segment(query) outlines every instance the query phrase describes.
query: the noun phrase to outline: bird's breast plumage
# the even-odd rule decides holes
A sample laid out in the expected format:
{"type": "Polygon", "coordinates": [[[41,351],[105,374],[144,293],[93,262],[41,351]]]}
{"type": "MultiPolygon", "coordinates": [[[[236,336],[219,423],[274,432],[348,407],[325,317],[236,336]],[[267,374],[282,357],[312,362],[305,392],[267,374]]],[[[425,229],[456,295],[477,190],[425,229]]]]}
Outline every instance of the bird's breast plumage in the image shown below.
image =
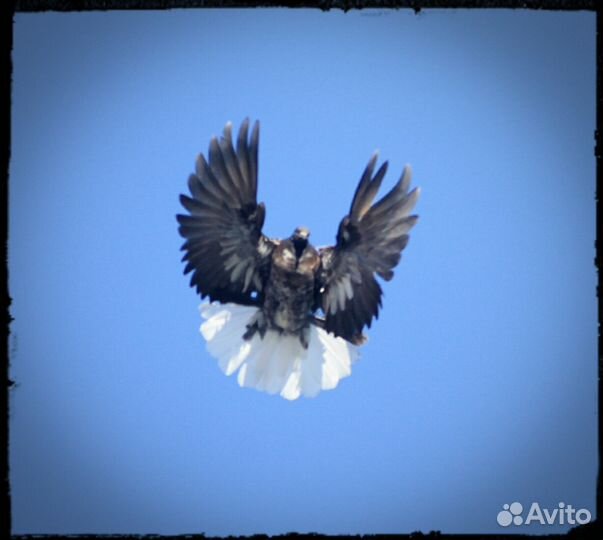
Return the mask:
{"type": "Polygon", "coordinates": [[[320,261],[317,251],[308,243],[298,260],[294,247],[290,241],[284,241],[275,249],[272,258],[272,266],[269,279],[266,284],[264,295],[263,311],[270,326],[287,333],[296,334],[302,334],[308,326],[314,301],[315,274],[319,266],[320,261]]]}

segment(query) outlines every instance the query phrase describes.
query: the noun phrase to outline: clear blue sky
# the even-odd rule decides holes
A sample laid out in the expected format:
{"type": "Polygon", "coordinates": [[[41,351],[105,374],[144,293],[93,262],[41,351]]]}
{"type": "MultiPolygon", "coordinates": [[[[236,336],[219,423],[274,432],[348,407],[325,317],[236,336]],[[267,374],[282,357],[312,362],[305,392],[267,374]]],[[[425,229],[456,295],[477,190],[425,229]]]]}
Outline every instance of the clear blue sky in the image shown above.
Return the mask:
{"type": "Polygon", "coordinates": [[[14,533],[205,533],[209,535],[298,532],[373,533],[424,531],[553,533],[567,526],[500,528],[495,519],[503,504],[518,501],[554,509],[559,501],[595,511],[597,333],[595,251],[595,13],[483,10],[321,12],[317,10],[245,10],[17,14],[15,19],[9,257],[12,304],[11,375],[20,385],[11,394],[11,485],[14,533]],[[416,210],[421,217],[393,281],[384,285],[384,308],[352,373],[336,390],[293,402],[237,386],[205,351],[196,296],[184,275],[175,215],[196,157],[229,119],[238,127],[245,115],[261,121],[259,198],[267,204],[266,234],[287,237],[297,225],[309,226],[315,245],[331,244],[364,167],[375,148],[391,165],[382,190],[390,189],[408,162],[423,193],[416,210]]]}

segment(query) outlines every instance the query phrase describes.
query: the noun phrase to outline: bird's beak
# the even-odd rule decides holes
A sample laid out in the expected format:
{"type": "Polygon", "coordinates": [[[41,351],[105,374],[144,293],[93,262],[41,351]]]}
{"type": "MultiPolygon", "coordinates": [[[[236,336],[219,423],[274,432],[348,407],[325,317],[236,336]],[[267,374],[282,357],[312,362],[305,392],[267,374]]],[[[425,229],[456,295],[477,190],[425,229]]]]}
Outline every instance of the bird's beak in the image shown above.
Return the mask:
{"type": "Polygon", "coordinates": [[[306,240],[310,237],[310,232],[308,228],[304,227],[298,227],[295,232],[295,235],[299,238],[306,240]]]}

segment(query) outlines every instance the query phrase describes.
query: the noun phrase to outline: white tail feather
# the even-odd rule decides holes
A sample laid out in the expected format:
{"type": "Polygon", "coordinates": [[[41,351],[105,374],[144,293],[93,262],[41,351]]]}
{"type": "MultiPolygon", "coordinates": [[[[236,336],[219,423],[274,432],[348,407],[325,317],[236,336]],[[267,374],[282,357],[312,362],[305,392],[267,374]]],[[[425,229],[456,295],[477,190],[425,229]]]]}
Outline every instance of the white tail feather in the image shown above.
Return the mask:
{"type": "Polygon", "coordinates": [[[293,400],[302,395],[308,397],[316,396],[320,391],[335,388],[341,378],[351,375],[351,366],[358,357],[357,347],[311,324],[308,349],[304,349],[299,338],[269,329],[262,339],[257,331],[251,340],[243,340],[247,324],[257,311],[257,307],[234,304],[205,303],[200,306],[201,315],[205,320],[199,329],[207,342],[207,351],[218,360],[219,367],[227,375],[231,375],[238,370],[237,380],[240,386],[253,388],[272,394],[278,393],[286,399],[293,400]]]}

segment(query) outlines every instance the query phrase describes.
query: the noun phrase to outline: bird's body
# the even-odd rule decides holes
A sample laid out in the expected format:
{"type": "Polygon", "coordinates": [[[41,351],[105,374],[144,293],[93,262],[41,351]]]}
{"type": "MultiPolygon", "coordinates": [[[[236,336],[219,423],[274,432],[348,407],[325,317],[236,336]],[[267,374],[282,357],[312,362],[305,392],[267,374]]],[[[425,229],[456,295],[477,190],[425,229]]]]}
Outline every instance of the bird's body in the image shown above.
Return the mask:
{"type": "Polygon", "coordinates": [[[248,124],[246,120],[240,130],[235,149],[228,123],[220,140],[212,138],[208,164],[200,154],[196,174],[188,178],[192,197],[181,196],[181,202],[190,214],[178,216],[187,265],[184,272],[193,271],[191,283],[203,297],[208,296],[213,303],[202,308],[202,316],[206,319],[201,328],[211,353],[219,359],[222,368],[228,375],[239,369],[238,383],[294,399],[301,394],[314,395],[321,389],[334,388],[340,378],[350,374],[351,365],[357,356],[356,346],[366,341],[362,331],[378,314],[382,292],[374,274],[389,280],[408,240],[408,232],[417,221],[417,216],[409,215],[418,197],[418,189],[409,192],[410,172],[407,167],[400,180],[384,198],[371,205],[387,169],[387,162],[373,175],[377,155],[372,156],[356,190],[349,213],[340,223],[336,245],[316,250],[308,240],[310,231],[299,226],[290,237],[282,240],[268,238],[261,233],[265,215],[264,203],[257,203],[257,155],[259,132],[257,121],[249,142],[247,138],[248,124]]]}
{"type": "Polygon", "coordinates": [[[249,326],[243,338],[248,339],[257,331],[262,337],[268,329],[289,335],[297,336],[305,349],[308,345],[308,327],[314,320],[312,314],[315,310],[315,293],[316,275],[321,262],[317,251],[307,240],[310,231],[298,228],[292,237],[276,244],[271,255],[270,273],[262,284],[263,296],[257,318],[249,326]]]}
{"type": "Polygon", "coordinates": [[[316,251],[310,244],[298,258],[287,241],[279,245],[275,252],[273,259],[271,281],[267,284],[266,289],[263,310],[270,315],[270,327],[289,333],[302,335],[309,323],[314,301],[314,288],[315,274],[320,262],[316,251]]]}

